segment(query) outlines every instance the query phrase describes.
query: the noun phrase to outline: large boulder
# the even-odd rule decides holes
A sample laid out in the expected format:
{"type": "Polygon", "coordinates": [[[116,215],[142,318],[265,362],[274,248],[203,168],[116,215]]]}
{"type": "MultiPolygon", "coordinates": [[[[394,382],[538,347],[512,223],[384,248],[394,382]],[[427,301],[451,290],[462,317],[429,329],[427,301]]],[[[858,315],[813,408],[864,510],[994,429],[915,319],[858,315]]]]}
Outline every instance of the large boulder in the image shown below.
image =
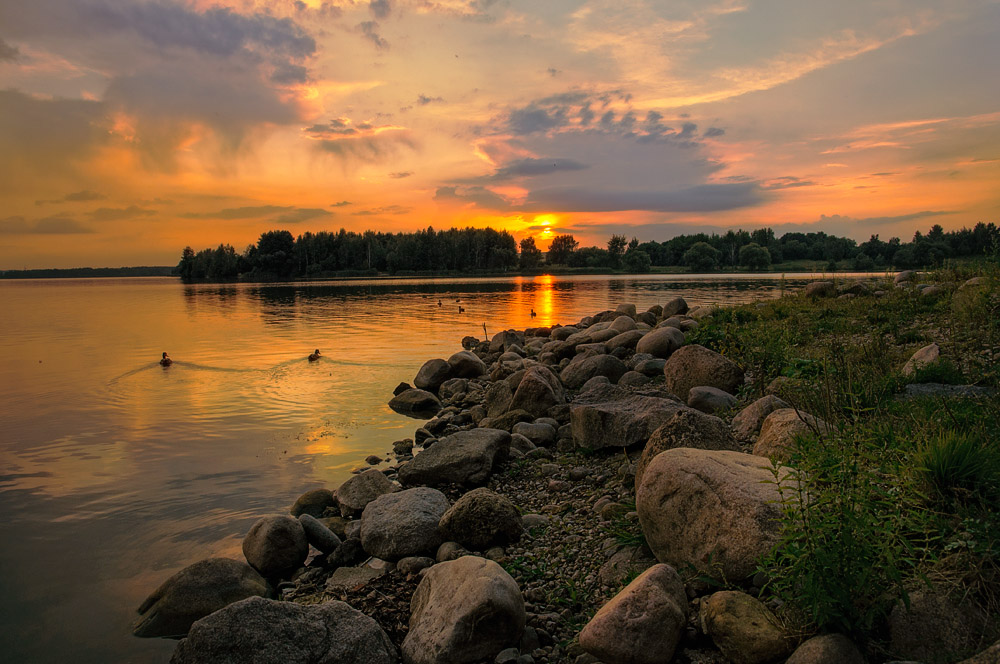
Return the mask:
{"type": "Polygon", "coordinates": [[[508,382],[504,380],[491,382],[486,390],[483,402],[488,417],[495,418],[501,416],[510,410],[513,399],[514,392],[508,382]]]}
{"type": "Polygon", "coordinates": [[[744,383],[744,372],[734,363],[720,354],[698,345],[693,344],[682,347],[670,355],[664,367],[664,374],[666,381],[666,388],[684,402],[688,399],[690,388],[697,386],[711,386],[732,394],[736,392],[744,383]]]}
{"type": "Polygon", "coordinates": [[[616,357],[605,354],[576,356],[561,372],[560,379],[567,388],[574,389],[579,388],[590,379],[596,376],[605,376],[612,382],[617,382],[627,369],[624,363],[616,357]]]}
{"type": "Polygon", "coordinates": [[[251,597],[231,605],[196,622],[185,639],[179,642],[170,660],[172,664],[323,664],[335,662],[339,664],[396,664],[397,652],[390,639],[374,620],[339,600],[310,606],[251,597]]]}
{"type": "Polygon", "coordinates": [[[424,363],[419,370],[414,380],[414,385],[417,389],[432,391],[437,391],[440,386],[451,377],[451,367],[449,363],[442,359],[431,359],[424,363]]]}
{"type": "Polygon", "coordinates": [[[536,365],[526,371],[511,399],[508,409],[522,409],[537,417],[544,416],[551,407],[566,402],[565,393],[562,385],[558,378],[551,370],[544,366],[536,365]]]}
{"type": "Polygon", "coordinates": [[[678,402],[665,398],[627,394],[614,400],[575,405],[571,408],[570,425],[573,439],[576,447],[594,450],[609,447],[625,447],[645,443],[656,429],[667,421],[684,406],[678,402]]]}
{"type": "Polygon", "coordinates": [[[683,582],[676,571],[668,565],[658,564],[645,571],[602,607],[580,632],[580,644],[586,651],[606,664],[660,664],[670,662],[686,625],[687,599],[683,582]]]}
{"type": "Polygon", "coordinates": [[[345,481],[338,490],[338,499],[342,516],[346,517],[358,515],[373,500],[382,495],[394,492],[398,488],[380,471],[376,469],[369,469],[345,481]]]}
{"type": "Polygon", "coordinates": [[[826,634],[819,636],[813,637],[803,642],[787,660],[785,664],[865,664],[864,658],[851,640],[842,634],[826,634]]]}
{"type": "Polygon", "coordinates": [[[303,514],[307,514],[316,518],[322,518],[327,508],[334,508],[337,504],[337,500],[332,491],[324,488],[307,491],[298,498],[290,509],[291,516],[298,517],[303,514]]]}
{"type": "Polygon", "coordinates": [[[688,408],[680,408],[666,422],[658,427],[649,438],[636,465],[635,482],[637,488],[646,469],[655,457],[666,450],[683,447],[697,449],[739,451],[739,446],[731,434],[724,421],[717,417],[688,408]]]}
{"type": "Polygon", "coordinates": [[[412,598],[409,630],[402,644],[403,661],[407,664],[464,664],[493,658],[503,649],[517,646],[524,630],[526,615],[521,591],[512,577],[494,561],[465,555],[455,560],[440,563],[428,569],[412,598]]]}
{"type": "Polygon", "coordinates": [[[480,428],[458,432],[441,439],[432,446],[416,455],[413,460],[401,466],[398,471],[399,481],[406,486],[422,485],[437,486],[451,483],[473,485],[485,484],[496,468],[506,460],[510,445],[510,433],[499,429],[480,428]]]}
{"type": "Polygon", "coordinates": [[[653,330],[645,334],[639,341],[636,347],[637,352],[651,355],[657,358],[669,358],[671,354],[683,345],[685,336],[677,327],[665,326],[653,330]]]}
{"type": "Polygon", "coordinates": [[[791,408],[780,408],[770,413],[764,420],[761,426],[760,434],[753,448],[753,454],[781,462],[787,462],[791,457],[794,451],[796,437],[808,437],[818,433],[822,434],[830,431],[830,427],[822,419],[801,411],[791,408]]]}
{"type": "Polygon", "coordinates": [[[170,577],[144,600],[138,609],[140,617],[132,626],[133,635],[139,637],[179,637],[186,634],[194,622],[232,603],[254,596],[267,597],[272,591],[265,579],[246,563],[226,558],[209,558],[184,568],[170,577]]]}
{"type": "Polygon", "coordinates": [[[448,363],[451,367],[451,375],[455,377],[466,378],[475,378],[489,372],[485,363],[476,355],[470,351],[461,351],[454,354],[449,358],[448,363]]]}
{"type": "Polygon", "coordinates": [[[900,373],[907,377],[912,377],[918,370],[939,360],[940,358],[940,348],[937,343],[932,343],[915,352],[904,365],[900,373]]]}
{"type": "Polygon", "coordinates": [[[395,412],[418,419],[429,419],[441,411],[441,404],[438,398],[430,392],[420,389],[411,388],[401,392],[390,400],[388,405],[395,412]]]}
{"type": "Polygon", "coordinates": [[[427,487],[418,487],[380,496],[367,505],[362,514],[360,538],[366,552],[382,560],[394,561],[405,557],[432,554],[443,541],[438,528],[438,523],[449,508],[449,501],[440,491],[427,487]]]}
{"type": "Polygon", "coordinates": [[[719,591],[702,600],[700,607],[700,620],[705,632],[731,664],[765,664],[787,656],[794,646],[794,640],[785,634],[773,613],[762,603],[754,597],[738,591],[719,591]]]}
{"type": "Polygon", "coordinates": [[[242,549],[248,563],[266,578],[284,577],[295,571],[306,559],[309,547],[305,532],[300,522],[291,516],[283,515],[264,517],[255,523],[242,541],[242,549]]]}
{"type": "MultiPolygon", "coordinates": [[[[736,582],[744,579],[755,571],[758,559],[769,551],[780,536],[781,496],[770,462],[763,458],[738,452],[674,448],[661,453],[650,462],[637,485],[636,502],[640,523],[648,544],[659,561],[681,568],[691,565],[706,574],[736,582]]],[[[783,488],[793,491],[792,482],[785,469],[778,469],[783,488]]]]}
{"type": "Polygon", "coordinates": [[[818,281],[807,284],[804,289],[804,294],[808,297],[812,298],[833,297],[838,293],[834,282],[830,281],[818,281]]]}
{"type": "Polygon", "coordinates": [[[457,542],[468,549],[482,551],[494,546],[505,546],[520,539],[523,529],[521,517],[517,509],[509,499],[486,488],[477,488],[460,497],[442,516],[439,523],[440,532],[445,539],[457,542]]]}
{"type": "Polygon", "coordinates": [[[789,408],[788,404],[776,395],[767,395],[755,401],[740,411],[733,419],[731,424],[734,435],[739,440],[750,440],[754,434],[758,433],[765,418],[774,411],[781,408],[789,408]]]}

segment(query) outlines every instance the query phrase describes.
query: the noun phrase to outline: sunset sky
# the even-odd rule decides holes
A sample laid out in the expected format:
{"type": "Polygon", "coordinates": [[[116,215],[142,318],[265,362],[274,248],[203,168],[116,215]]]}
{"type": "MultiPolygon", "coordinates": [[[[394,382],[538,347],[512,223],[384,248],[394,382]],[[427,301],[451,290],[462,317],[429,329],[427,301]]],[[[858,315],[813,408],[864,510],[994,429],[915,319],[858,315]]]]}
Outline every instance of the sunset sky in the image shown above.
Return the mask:
{"type": "Polygon", "coordinates": [[[1000,2],[985,0],[843,0],[836,2],[729,0],[474,0],[272,1],[0,0],[0,268],[175,264],[185,244],[198,249],[226,242],[241,250],[264,230],[408,230],[473,225],[505,228],[518,237],[571,233],[584,245],[605,243],[612,232],[661,241],[681,233],[770,226],[776,231],[821,230],[862,240],[875,233],[907,239],[937,223],[948,229],[1000,219],[1000,2]]]}

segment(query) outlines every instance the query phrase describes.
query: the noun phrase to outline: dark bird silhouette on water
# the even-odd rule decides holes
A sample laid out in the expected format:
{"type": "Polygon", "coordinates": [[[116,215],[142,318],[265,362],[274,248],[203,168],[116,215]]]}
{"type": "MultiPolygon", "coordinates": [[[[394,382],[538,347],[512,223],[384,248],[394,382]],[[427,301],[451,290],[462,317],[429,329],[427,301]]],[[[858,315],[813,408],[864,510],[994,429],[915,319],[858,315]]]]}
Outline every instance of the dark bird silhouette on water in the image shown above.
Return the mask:
{"type": "Polygon", "coordinates": [[[443,306],[443,304],[441,300],[438,301],[438,306],[441,307],[443,306]]]}
{"type": "Polygon", "coordinates": [[[308,361],[313,362],[317,361],[321,358],[321,353],[319,349],[316,349],[313,353],[308,356],[308,361]]]}
{"type": "Polygon", "coordinates": [[[173,362],[166,352],[163,352],[160,361],[159,359],[159,364],[165,367],[170,366],[173,362]]]}
{"type": "Polygon", "coordinates": [[[534,312],[533,308],[531,308],[530,313],[530,317],[533,318],[537,316],[536,312],[534,312]]]}
{"type": "Polygon", "coordinates": [[[461,306],[458,307],[459,313],[464,313],[465,311],[465,309],[461,306]]]}

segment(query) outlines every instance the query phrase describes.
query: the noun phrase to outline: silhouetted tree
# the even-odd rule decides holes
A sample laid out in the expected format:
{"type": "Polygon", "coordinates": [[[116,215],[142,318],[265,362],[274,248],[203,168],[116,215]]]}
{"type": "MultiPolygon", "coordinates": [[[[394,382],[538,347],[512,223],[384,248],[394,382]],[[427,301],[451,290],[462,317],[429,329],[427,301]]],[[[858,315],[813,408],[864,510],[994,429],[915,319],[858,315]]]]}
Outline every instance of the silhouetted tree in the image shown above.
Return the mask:
{"type": "Polygon", "coordinates": [[[698,242],[693,245],[684,253],[683,258],[684,264],[688,266],[692,272],[708,272],[715,269],[718,265],[720,257],[720,252],[716,249],[706,242],[698,242]]]}
{"type": "Polygon", "coordinates": [[[739,264],[753,271],[763,270],[770,266],[771,262],[771,257],[767,248],[755,243],[755,241],[743,246],[739,251],[739,264]]]}
{"type": "Polygon", "coordinates": [[[571,255],[578,247],[578,243],[572,235],[559,235],[553,238],[548,251],[548,264],[567,264],[571,255]]]}
{"type": "Polygon", "coordinates": [[[525,237],[520,242],[520,265],[521,269],[532,269],[536,268],[540,265],[542,257],[542,252],[537,248],[533,237],[525,237]]]}

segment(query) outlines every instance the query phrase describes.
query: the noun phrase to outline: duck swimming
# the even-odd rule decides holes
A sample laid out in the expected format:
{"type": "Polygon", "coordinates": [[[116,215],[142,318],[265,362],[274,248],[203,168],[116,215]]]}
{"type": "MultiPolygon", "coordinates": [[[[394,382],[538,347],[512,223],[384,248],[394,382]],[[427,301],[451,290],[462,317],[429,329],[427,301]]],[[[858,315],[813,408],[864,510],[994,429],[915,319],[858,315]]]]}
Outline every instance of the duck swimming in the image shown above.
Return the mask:
{"type": "Polygon", "coordinates": [[[159,359],[159,364],[164,367],[172,365],[172,360],[165,351],[163,352],[160,361],[159,359]]]}
{"type": "Polygon", "coordinates": [[[321,356],[321,353],[319,349],[316,349],[313,353],[308,356],[308,360],[311,362],[314,362],[319,360],[321,356]]]}

